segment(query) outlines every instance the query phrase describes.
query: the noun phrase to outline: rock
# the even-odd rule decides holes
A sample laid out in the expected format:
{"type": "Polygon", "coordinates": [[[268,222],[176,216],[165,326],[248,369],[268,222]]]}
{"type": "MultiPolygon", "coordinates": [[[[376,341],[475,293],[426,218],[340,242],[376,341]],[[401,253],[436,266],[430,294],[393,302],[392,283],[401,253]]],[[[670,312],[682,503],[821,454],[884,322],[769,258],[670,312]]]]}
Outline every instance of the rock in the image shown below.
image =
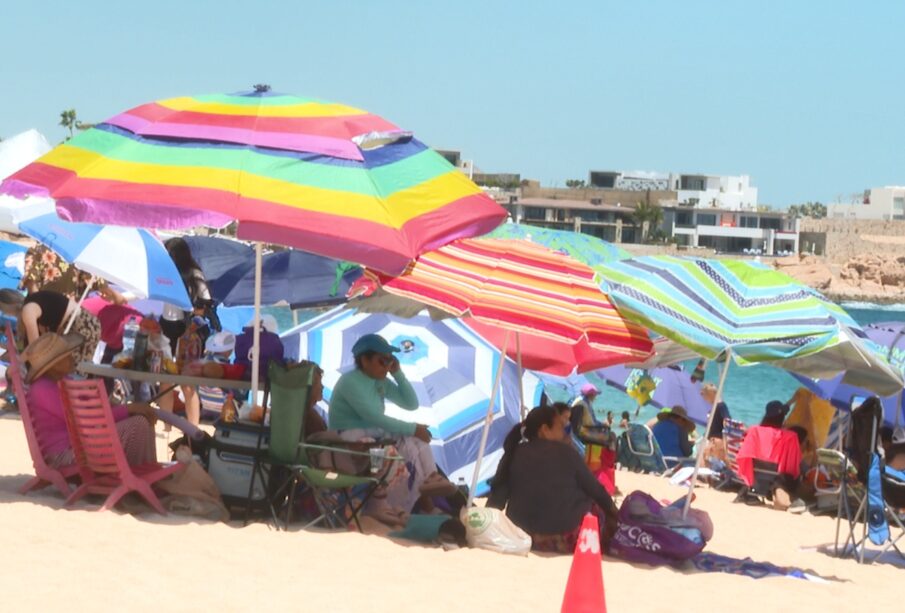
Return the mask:
{"type": "Polygon", "coordinates": [[[875,302],[898,302],[905,301],[905,257],[887,256],[868,252],[851,258],[835,272],[822,257],[808,256],[779,258],[773,262],[776,268],[793,277],[800,282],[823,292],[829,297],[839,300],[853,300],[875,302]]]}

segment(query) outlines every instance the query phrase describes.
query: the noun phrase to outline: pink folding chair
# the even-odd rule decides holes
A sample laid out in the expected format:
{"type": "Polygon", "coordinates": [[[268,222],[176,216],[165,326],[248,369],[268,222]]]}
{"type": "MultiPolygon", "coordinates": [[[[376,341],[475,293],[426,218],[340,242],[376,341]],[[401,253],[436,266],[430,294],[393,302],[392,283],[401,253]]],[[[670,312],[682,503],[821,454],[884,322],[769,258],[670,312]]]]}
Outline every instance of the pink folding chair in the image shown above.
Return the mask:
{"type": "Polygon", "coordinates": [[[80,474],[77,464],[72,464],[56,468],[48,465],[45,459],[43,440],[36,428],[27,402],[25,388],[22,376],[21,361],[16,348],[11,326],[7,322],[5,331],[6,335],[7,358],[9,362],[8,370],[25,432],[28,446],[36,476],[32,478],[19,488],[19,492],[23,494],[52,485],[56,487],[64,497],[68,497],[72,491],[68,480],[75,478],[80,474]]]}
{"type": "Polygon", "coordinates": [[[131,467],[127,461],[115,425],[103,382],[99,380],[75,380],[63,379],[61,385],[72,446],[83,482],[67,499],[65,505],[70,505],[89,493],[109,495],[100,510],[111,509],[127,492],[136,491],[159,513],[165,515],[166,511],[153,491],[151,485],[180,469],[181,465],[164,466],[157,462],[131,467]]]}

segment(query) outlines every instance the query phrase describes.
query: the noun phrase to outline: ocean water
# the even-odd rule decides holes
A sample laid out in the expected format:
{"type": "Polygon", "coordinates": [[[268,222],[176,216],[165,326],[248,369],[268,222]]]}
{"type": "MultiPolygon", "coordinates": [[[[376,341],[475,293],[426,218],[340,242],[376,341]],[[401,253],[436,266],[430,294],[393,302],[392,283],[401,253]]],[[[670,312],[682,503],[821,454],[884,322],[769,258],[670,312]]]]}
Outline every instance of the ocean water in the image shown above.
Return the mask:
{"type": "MultiPolygon", "coordinates": [[[[801,384],[782,369],[765,365],[742,367],[732,364],[727,375],[723,397],[733,417],[749,424],[758,423],[762,417],[765,405],[771,400],[788,401],[801,384]]],[[[860,325],[889,321],[905,321],[905,304],[884,306],[862,303],[847,303],[842,305],[860,325]]],[[[594,408],[600,418],[604,418],[607,411],[613,411],[617,424],[622,411],[629,411],[633,414],[637,407],[636,403],[624,393],[614,388],[606,388],[596,401],[594,408]]],[[[718,384],[719,364],[707,363],[706,381],[718,384]]],[[[656,415],[657,409],[647,406],[642,408],[638,420],[645,420],[656,415]]],[[[547,391],[554,400],[565,400],[566,394],[559,390],[551,390],[547,391]]],[[[696,362],[692,361],[684,366],[689,373],[694,369],[696,362]]]]}

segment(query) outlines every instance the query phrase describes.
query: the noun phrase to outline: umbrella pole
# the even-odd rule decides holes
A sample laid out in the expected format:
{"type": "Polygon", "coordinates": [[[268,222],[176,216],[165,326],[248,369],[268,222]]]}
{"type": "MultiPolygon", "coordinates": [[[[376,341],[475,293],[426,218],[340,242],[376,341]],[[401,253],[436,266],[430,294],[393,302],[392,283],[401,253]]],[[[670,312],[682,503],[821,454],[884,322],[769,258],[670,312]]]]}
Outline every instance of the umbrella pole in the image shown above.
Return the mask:
{"type": "Polygon", "coordinates": [[[731,348],[727,347],[724,353],[725,357],[725,362],[721,372],[717,392],[712,405],[704,434],[704,439],[699,446],[696,457],[694,470],[691,476],[688,491],[684,505],[683,512],[683,518],[686,517],[690,506],[696,480],[703,461],[704,451],[707,441],[707,435],[711,428],[716,412],[716,408],[721,400],[725,382],[732,358],[731,348]]]}
{"type": "Polygon", "coordinates": [[[256,405],[259,387],[260,339],[261,280],[262,272],[262,246],[261,242],[255,242],[255,273],[254,296],[253,333],[252,362],[252,371],[251,375],[252,391],[251,402],[253,407],[256,405]]]}
{"type": "Polygon", "coordinates": [[[65,328],[63,334],[68,334],[70,331],[75,321],[82,306],[82,304],[93,285],[95,277],[92,275],[88,281],[86,287],[77,304],[77,307],[69,319],[65,328]]]}
{"type": "Polygon", "coordinates": [[[511,332],[507,329],[503,344],[500,359],[495,376],[489,401],[488,410],[486,415],[477,457],[475,464],[474,472],[466,506],[466,508],[471,506],[473,501],[477,485],[479,480],[480,468],[484,454],[492,420],[493,411],[497,394],[501,386],[502,374],[503,368],[505,364],[509,340],[511,332]]]}
{"type": "MultiPolygon", "coordinates": [[[[520,410],[520,417],[523,422],[527,413],[524,401],[523,378],[523,374],[524,372],[522,362],[522,357],[520,345],[520,332],[515,333],[516,350],[518,374],[520,410]]],[[[502,357],[505,358],[505,351],[502,357]]]]}

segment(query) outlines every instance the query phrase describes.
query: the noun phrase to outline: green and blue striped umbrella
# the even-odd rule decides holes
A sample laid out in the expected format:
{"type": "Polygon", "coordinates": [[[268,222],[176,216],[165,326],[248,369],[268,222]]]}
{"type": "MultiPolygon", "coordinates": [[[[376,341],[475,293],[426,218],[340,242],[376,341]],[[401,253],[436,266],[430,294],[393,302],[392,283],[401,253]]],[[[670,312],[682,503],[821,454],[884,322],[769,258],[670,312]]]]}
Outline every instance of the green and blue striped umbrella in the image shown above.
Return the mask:
{"type": "Polygon", "coordinates": [[[825,378],[844,372],[849,381],[857,380],[873,391],[892,393],[902,387],[901,379],[849,314],[816,291],[759,262],[664,256],[647,256],[595,266],[603,291],[608,294],[623,316],[693,350],[705,358],[713,359],[729,350],[739,365],[771,363],[791,371],[817,378],[825,378]]]}
{"type": "Polygon", "coordinates": [[[590,235],[578,232],[552,229],[515,223],[507,223],[499,226],[486,236],[490,238],[511,239],[521,239],[530,241],[550,249],[567,255],[578,261],[591,266],[629,258],[631,254],[627,251],[611,243],[590,235]]]}

